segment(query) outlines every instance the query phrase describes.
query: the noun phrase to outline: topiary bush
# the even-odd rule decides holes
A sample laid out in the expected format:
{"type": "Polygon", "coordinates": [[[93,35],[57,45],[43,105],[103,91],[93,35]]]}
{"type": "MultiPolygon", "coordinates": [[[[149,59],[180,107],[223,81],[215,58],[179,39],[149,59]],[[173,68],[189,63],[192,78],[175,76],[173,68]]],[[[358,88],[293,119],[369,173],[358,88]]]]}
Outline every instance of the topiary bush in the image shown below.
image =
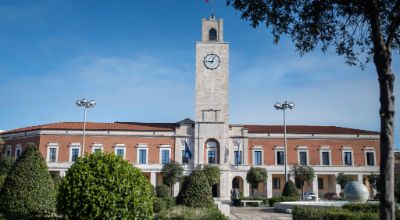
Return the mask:
{"type": "Polygon", "coordinates": [[[169,191],[170,193],[169,187],[167,185],[161,184],[163,185],[157,185],[155,188],[156,193],[157,197],[164,198],[168,197],[170,196],[169,191]]]}
{"type": "Polygon", "coordinates": [[[7,176],[0,194],[0,209],[4,214],[10,218],[41,217],[50,215],[55,213],[56,201],[56,193],[53,182],[49,173],[48,168],[44,159],[36,147],[33,144],[28,146],[21,156],[16,161],[7,176]]]}
{"type": "Polygon", "coordinates": [[[147,178],[142,175],[139,169],[134,167],[120,157],[112,154],[95,153],[79,159],[72,165],[67,174],[63,179],[59,189],[57,208],[58,212],[65,218],[70,219],[78,219],[83,217],[89,219],[146,219],[151,217],[153,213],[153,190],[150,183],[147,178]]]}
{"type": "Polygon", "coordinates": [[[353,212],[379,212],[379,204],[363,203],[353,203],[349,204],[346,204],[342,206],[342,208],[353,212]]]}
{"type": "Polygon", "coordinates": [[[292,180],[288,180],[285,185],[282,193],[282,196],[289,197],[299,197],[299,193],[296,186],[292,180]]]}
{"type": "Polygon", "coordinates": [[[177,204],[179,204],[191,207],[207,207],[212,206],[214,202],[212,197],[211,186],[207,183],[207,179],[203,172],[199,170],[194,170],[189,176],[185,178],[180,191],[176,200],[177,204]]]}

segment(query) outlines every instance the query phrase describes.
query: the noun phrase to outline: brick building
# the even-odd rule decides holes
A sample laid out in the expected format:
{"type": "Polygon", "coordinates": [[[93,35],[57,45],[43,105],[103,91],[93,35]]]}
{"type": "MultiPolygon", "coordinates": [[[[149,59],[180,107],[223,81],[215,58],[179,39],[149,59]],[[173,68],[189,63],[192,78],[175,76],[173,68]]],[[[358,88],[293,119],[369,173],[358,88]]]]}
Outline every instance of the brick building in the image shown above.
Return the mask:
{"type": "MultiPolygon", "coordinates": [[[[284,184],[284,161],[283,126],[267,125],[229,124],[229,99],[228,95],[229,83],[229,44],[223,40],[223,20],[212,17],[202,20],[202,40],[196,43],[196,59],[195,120],[187,119],[174,123],[148,123],[128,122],[100,123],[90,122],[86,124],[86,137],[84,146],[82,142],[83,122],[62,122],[16,129],[3,132],[0,136],[6,141],[1,152],[5,155],[18,157],[29,142],[34,142],[48,163],[49,170],[62,176],[80,155],[84,152],[89,154],[96,151],[114,152],[142,170],[154,186],[162,183],[161,171],[163,164],[173,161],[183,164],[186,175],[197,167],[209,164],[217,165],[221,170],[220,183],[212,187],[214,195],[223,199],[228,198],[231,187],[238,187],[246,197],[252,191],[246,180],[246,175],[251,166],[267,168],[268,178],[266,183],[260,183],[256,193],[270,197],[281,194],[284,184]]],[[[300,126],[287,126],[287,158],[288,170],[294,165],[309,165],[315,169],[315,180],[306,184],[305,191],[312,191],[321,197],[327,192],[341,192],[340,186],[336,184],[336,175],[341,172],[352,177],[356,181],[360,181],[368,185],[366,179],[367,175],[379,172],[379,132],[331,126],[300,126]]],[[[179,191],[179,183],[174,186],[174,194],[179,191]]],[[[372,197],[373,190],[369,189],[372,197]]]]}

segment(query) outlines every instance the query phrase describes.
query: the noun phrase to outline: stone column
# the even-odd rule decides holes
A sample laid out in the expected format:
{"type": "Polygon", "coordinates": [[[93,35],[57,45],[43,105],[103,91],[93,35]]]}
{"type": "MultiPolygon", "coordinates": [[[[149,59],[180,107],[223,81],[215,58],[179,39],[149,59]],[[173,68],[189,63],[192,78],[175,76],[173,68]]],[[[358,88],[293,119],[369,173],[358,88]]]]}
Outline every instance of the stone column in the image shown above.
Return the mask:
{"type": "Polygon", "coordinates": [[[268,173],[268,176],[266,186],[265,184],[266,188],[265,190],[267,193],[267,198],[272,198],[273,196],[272,181],[272,174],[270,173],[268,173]]]}
{"type": "Polygon", "coordinates": [[[157,182],[156,179],[156,172],[150,172],[150,180],[151,184],[155,187],[157,182]]]}
{"type": "Polygon", "coordinates": [[[357,174],[357,181],[363,184],[364,184],[363,181],[363,174],[357,174]]]}
{"type": "Polygon", "coordinates": [[[179,182],[178,182],[174,184],[173,189],[173,196],[176,197],[178,195],[180,187],[179,184],[179,182]]]}
{"type": "Polygon", "coordinates": [[[318,175],[314,175],[314,178],[312,184],[312,191],[315,193],[316,197],[316,201],[318,201],[318,175]]]}
{"type": "Polygon", "coordinates": [[[243,196],[247,197],[250,196],[249,185],[245,179],[244,177],[243,181],[244,179],[243,184],[243,196]]]}
{"type": "Polygon", "coordinates": [[[232,183],[230,183],[230,179],[229,176],[230,176],[228,171],[221,171],[220,180],[220,185],[219,183],[220,189],[219,188],[220,194],[220,198],[227,199],[231,198],[230,197],[230,190],[232,183]]]}
{"type": "Polygon", "coordinates": [[[337,196],[340,196],[340,194],[342,190],[340,185],[336,183],[337,175],[339,174],[335,174],[335,179],[334,180],[336,185],[335,189],[336,187],[336,192],[337,196]]]}

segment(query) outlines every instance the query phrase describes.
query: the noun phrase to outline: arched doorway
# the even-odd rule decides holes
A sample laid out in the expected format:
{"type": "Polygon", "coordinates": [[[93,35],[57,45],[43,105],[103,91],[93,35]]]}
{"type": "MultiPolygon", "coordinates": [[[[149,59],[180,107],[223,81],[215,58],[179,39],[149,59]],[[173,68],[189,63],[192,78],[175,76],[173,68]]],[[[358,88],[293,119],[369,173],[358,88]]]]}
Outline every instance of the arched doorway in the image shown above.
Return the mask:
{"type": "Polygon", "coordinates": [[[243,187],[244,183],[243,185],[244,182],[242,178],[243,177],[237,176],[233,178],[232,181],[232,188],[238,188],[241,193],[243,194],[243,187]]]}
{"type": "Polygon", "coordinates": [[[208,164],[219,164],[220,162],[219,158],[220,156],[219,144],[217,140],[213,139],[210,139],[205,142],[205,149],[204,147],[205,153],[205,163],[208,164]]]}

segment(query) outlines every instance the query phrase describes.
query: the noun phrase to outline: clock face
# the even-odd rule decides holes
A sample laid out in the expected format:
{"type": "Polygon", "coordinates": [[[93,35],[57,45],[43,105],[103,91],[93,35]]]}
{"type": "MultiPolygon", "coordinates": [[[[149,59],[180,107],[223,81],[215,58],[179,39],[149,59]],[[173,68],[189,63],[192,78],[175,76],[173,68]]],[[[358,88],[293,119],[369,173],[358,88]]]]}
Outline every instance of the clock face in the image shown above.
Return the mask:
{"type": "Polygon", "coordinates": [[[213,70],[219,67],[219,66],[221,62],[220,57],[218,55],[214,54],[209,54],[204,57],[204,63],[205,67],[211,70],[213,70]]]}

